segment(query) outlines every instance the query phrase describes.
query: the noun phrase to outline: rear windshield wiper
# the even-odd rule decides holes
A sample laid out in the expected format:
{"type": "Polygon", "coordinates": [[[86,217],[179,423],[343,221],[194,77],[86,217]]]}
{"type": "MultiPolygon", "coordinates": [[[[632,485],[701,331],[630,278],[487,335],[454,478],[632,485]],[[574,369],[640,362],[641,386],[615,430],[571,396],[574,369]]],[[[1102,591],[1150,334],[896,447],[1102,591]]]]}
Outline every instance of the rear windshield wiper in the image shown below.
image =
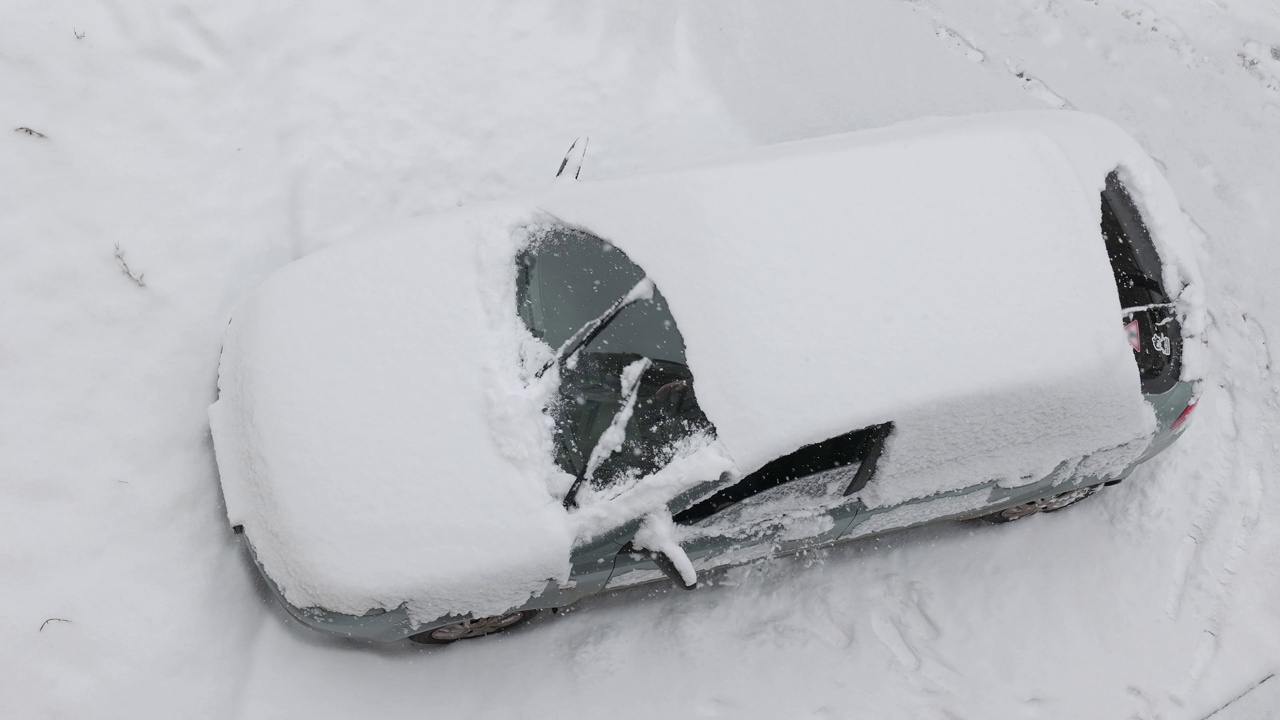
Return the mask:
{"type": "Polygon", "coordinates": [[[553,366],[563,362],[579,349],[593,341],[628,305],[640,300],[652,300],[654,288],[653,282],[646,277],[640,280],[630,291],[613,302],[601,315],[584,325],[562,344],[554,356],[534,376],[540,378],[553,366]]]}

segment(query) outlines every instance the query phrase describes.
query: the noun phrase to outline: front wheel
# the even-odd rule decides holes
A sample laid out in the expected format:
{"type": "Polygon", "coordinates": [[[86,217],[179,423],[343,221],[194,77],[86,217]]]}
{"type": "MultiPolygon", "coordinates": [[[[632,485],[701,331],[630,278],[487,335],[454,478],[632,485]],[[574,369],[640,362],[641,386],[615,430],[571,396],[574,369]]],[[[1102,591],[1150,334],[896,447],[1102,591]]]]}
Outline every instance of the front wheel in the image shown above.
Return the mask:
{"type": "Polygon", "coordinates": [[[1000,511],[981,517],[987,521],[999,523],[1010,522],[1039,513],[1057,511],[1086,499],[1102,489],[1102,484],[1077,488],[1006,508],[1000,511]]]}
{"type": "Polygon", "coordinates": [[[461,640],[476,638],[506,630],[529,620],[538,614],[539,610],[521,610],[496,616],[473,619],[440,627],[410,636],[408,640],[423,644],[447,644],[461,640]]]}

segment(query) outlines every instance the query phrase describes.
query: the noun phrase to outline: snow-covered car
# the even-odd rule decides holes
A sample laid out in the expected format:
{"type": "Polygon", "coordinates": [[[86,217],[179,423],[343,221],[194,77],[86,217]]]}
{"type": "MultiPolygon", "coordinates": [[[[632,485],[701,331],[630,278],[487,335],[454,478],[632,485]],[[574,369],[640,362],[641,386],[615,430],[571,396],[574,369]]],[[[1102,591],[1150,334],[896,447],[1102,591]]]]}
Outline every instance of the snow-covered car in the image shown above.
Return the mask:
{"type": "Polygon", "coordinates": [[[714,568],[946,519],[1011,519],[1064,507],[1120,480],[1176,439],[1197,398],[1204,316],[1188,221],[1152,159],[1125,133],[1102,118],[1071,112],[1025,112],[938,119],[757,149],[746,154],[608,181],[557,183],[532,197],[418,219],[376,238],[332,246],[282,268],[238,306],[227,331],[211,423],[228,516],[285,608],[308,626],[367,640],[443,642],[482,635],[610,588],[667,578],[689,589],[714,568]]]}

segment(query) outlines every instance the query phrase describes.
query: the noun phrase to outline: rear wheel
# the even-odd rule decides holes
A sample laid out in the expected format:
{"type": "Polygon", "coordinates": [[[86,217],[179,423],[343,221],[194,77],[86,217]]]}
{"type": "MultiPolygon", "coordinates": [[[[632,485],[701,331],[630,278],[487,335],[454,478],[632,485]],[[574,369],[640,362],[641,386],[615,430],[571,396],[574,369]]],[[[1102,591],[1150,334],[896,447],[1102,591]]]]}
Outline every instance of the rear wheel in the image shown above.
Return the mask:
{"type": "Polygon", "coordinates": [[[476,638],[506,630],[527,621],[539,613],[536,609],[510,612],[502,615],[468,620],[440,627],[408,637],[411,641],[423,644],[447,644],[461,640],[476,638]]]}
{"type": "Polygon", "coordinates": [[[1002,510],[982,517],[986,520],[999,523],[1010,522],[1032,515],[1043,512],[1051,512],[1059,510],[1079,502],[1091,496],[1103,488],[1102,484],[1077,488],[1006,508],[1002,510]]]}

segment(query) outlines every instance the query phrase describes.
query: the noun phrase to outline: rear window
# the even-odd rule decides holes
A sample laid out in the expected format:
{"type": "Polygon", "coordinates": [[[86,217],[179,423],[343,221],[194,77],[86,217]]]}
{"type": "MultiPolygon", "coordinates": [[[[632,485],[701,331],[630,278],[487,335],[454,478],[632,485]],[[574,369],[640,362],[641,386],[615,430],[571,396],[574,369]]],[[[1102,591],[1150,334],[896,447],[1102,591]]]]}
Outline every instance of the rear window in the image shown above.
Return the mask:
{"type": "Polygon", "coordinates": [[[1180,325],[1173,305],[1163,283],[1162,265],[1148,229],[1136,205],[1115,171],[1108,175],[1101,197],[1101,227],[1124,315],[1123,320],[1132,343],[1144,394],[1159,394],[1171,389],[1180,377],[1182,341],[1180,325]]]}
{"type": "Polygon", "coordinates": [[[1120,181],[1115,171],[1108,175],[1102,197],[1102,228],[1122,305],[1126,308],[1170,302],[1162,282],[1162,266],[1148,229],[1131,197],[1120,181]]]}

